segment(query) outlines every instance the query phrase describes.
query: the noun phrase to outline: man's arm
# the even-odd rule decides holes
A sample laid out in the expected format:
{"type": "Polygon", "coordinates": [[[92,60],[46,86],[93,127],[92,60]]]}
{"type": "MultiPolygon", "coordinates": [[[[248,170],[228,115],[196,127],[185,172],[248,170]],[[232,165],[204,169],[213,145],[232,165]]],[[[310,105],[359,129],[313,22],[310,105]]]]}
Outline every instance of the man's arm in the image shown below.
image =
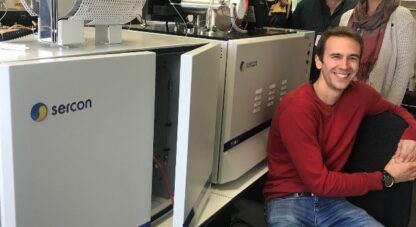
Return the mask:
{"type": "Polygon", "coordinates": [[[387,164],[384,169],[385,170],[394,178],[394,183],[398,183],[402,182],[413,181],[416,179],[416,162],[401,162],[394,158],[392,158],[387,164]]]}
{"type": "Polygon", "coordinates": [[[354,173],[350,174],[329,170],[324,162],[320,145],[318,141],[318,133],[326,133],[324,132],[319,132],[319,117],[306,107],[301,108],[297,108],[292,105],[280,114],[278,118],[279,129],[282,141],[286,148],[297,172],[302,181],[309,190],[314,193],[321,196],[354,196],[363,195],[372,190],[381,190],[382,186],[381,182],[382,176],[381,172],[363,173],[354,173]]]}
{"type": "Polygon", "coordinates": [[[415,162],[416,160],[416,141],[412,140],[400,140],[399,144],[394,156],[392,157],[396,159],[396,161],[403,162],[415,162]]]}

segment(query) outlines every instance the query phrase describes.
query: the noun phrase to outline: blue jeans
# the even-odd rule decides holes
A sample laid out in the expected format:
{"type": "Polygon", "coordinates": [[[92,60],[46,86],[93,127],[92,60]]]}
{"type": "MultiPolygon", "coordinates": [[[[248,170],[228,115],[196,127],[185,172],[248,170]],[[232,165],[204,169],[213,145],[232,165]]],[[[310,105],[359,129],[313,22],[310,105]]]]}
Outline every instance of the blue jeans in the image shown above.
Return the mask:
{"type": "Polygon", "coordinates": [[[295,226],[316,227],[378,227],[383,226],[362,209],[352,204],[343,198],[336,198],[318,197],[314,196],[312,197],[286,197],[272,200],[267,203],[266,208],[266,221],[268,227],[291,227],[295,226]]]}

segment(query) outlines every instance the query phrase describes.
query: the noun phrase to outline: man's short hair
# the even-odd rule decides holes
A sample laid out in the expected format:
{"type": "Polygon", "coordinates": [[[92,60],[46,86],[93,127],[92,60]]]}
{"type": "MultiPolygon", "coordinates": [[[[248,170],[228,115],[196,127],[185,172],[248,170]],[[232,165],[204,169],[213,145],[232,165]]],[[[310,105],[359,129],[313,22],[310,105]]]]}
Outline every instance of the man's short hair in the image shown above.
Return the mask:
{"type": "Polygon", "coordinates": [[[360,57],[362,56],[363,48],[363,40],[360,34],[355,30],[349,27],[344,26],[340,26],[338,27],[334,27],[327,30],[323,33],[322,34],[318,42],[316,50],[316,53],[321,61],[323,60],[323,57],[327,40],[331,37],[345,37],[350,38],[356,41],[360,46],[360,57]]]}

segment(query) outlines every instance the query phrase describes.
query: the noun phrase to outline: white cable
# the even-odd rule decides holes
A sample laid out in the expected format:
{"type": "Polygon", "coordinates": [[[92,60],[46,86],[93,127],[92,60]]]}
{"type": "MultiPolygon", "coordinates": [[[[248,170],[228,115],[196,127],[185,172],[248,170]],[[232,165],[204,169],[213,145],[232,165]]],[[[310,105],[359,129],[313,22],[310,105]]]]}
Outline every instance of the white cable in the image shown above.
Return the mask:
{"type": "Polygon", "coordinates": [[[176,8],[172,2],[170,1],[172,0],[169,0],[169,2],[172,6],[183,22],[185,27],[185,36],[187,36],[187,31],[186,22],[180,13],[176,8]]]}
{"type": "Polygon", "coordinates": [[[232,28],[238,32],[241,33],[247,33],[247,30],[242,29],[237,26],[235,22],[236,18],[237,18],[236,15],[236,4],[234,3],[232,4],[231,5],[230,16],[231,20],[232,28]]]}
{"type": "Polygon", "coordinates": [[[3,15],[0,19],[0,23],[6,15],[8,11],[8,9],[4,1],[3,4],[3,5],[6,11],[5,11],[3,15]]]}

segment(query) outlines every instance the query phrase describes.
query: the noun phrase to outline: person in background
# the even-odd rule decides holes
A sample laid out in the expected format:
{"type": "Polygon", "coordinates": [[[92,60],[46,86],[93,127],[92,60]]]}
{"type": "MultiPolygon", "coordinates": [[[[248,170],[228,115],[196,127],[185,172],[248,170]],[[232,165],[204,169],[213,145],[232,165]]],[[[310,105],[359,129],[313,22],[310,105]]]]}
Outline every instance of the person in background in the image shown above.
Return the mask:
{"type": "MultiPolygon", "coordinates": [[[[301,0],[298,4],[292,16],[292,28],[296,29],[309,30],[315,31],[315,46],[318,41],[321,33],[329,28],[333,27],[338,26],[341,16],[347,11],[353,8],[356,4],[358,0],[301,0]]],[[[319,70],[317,70],[314,61],[311,65],[310,77],[310,81],[314,81],[318,78],[319,74],[319,70]]]]}
{"type": "Polygon", "coordinates": [[[363,210],[348,202],[344,197],[364,195],[370,191],[376,191],[391,187],[396,183],[411,181],[416,178],[416,120],[403,108],[385,100],[377,91],[363,82],[353,80],[359,69],[363,41],[359,33],[348,27],[335,27],[324,32],[317,45],[316,64],[321,73],[315,83],[306,83],[286,95],[277,107],[273,117],[268,139],[267,156],[269,170],[263,191],[266,202],[266,221],[269,226],[363,226],[383,226],[363,210]],[[400,143],[394,155],[384,168],[374,172],[344,173],[343,168],[351,153],[358,129],[364,117],[368,115],[374,115],[386,111],[393,112],[405,120],[408,125],[401,137],[400,143]]]}
{"type": "Polygon", "coordinates": [[[416,23],[409,10],[399,5],[400,0],[360,0],[355,8],[345,13],[340,20],[340,26],[349,26],[359,31],[364,40],[364,49],[357,78],[359,80],[365,81],[382,94],[383,97],[392,102],[400,105],[407,89],[410,78],[414,75],[414,65],[416,57],[416,23]]]}
{"type": "Polygon", "coordinates": [[[291,21],[291,17],[292,11],[291,12],[292,5],[291,0],[279,0],[270,6],[269,13],[269,26],[285,28],[289,28],[291,24],[290,19],[291,21]]]}

